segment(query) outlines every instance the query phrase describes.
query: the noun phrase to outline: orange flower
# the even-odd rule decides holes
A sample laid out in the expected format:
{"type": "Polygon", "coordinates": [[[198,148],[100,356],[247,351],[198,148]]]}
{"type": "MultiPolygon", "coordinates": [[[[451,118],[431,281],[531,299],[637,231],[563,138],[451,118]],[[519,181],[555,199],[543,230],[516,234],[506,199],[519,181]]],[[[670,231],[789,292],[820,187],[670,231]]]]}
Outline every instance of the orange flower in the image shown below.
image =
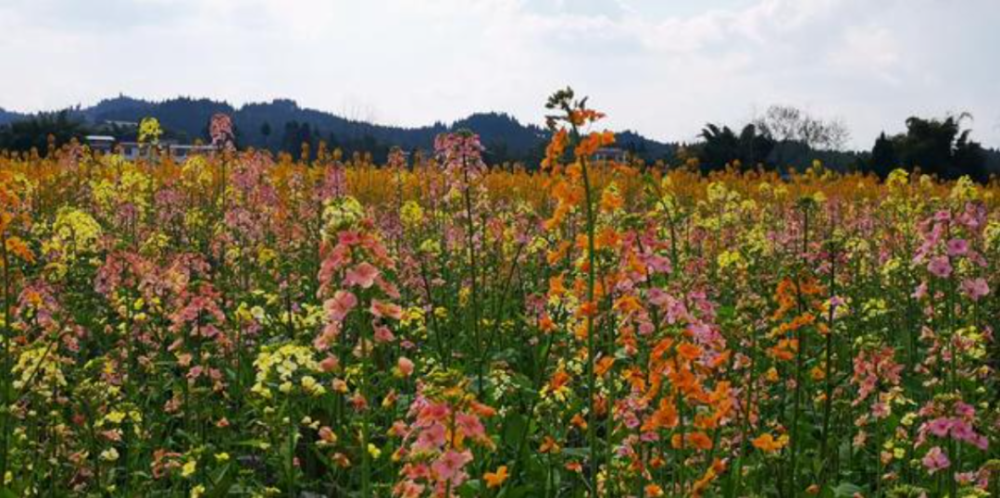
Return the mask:
{"type": "Polygon", "coordinates": [[[798,341],[795,339],[781,339],[776,346],[771,348],[768,350],[771,356],[778,360],[782,360],[786,361],[794,358],[795,354],[798,350],[798,341]]]}
{"type": "Polygon", "coordinates": [[[825,370],[819,366],[816,366],[811,369],[810,374],[813,380],[819,381],[825,379],[825,370]]]}
{"type": "Polygon", "coordinates": [[[563,295],[566,291],[563,281],[563,274],[558,275],[554,276],[549,279],[549,296],[555,297],[563,295]]]}
{"type": "Polygon", "coordinates": [[[617,248],[621,241],[621,236],[617,231],[610,227],[606,227],[600,231],[595,239],[595,250],[598,250],[608,248],[617,248]]]}
{"type": "Polygon", "coordinates": [[[554,321],[545,313],[539,320],[538,326],[541,331],[547,333],[552,332],[556,327],[554,321]]]}
{"type": "Polygon", "coordinates": [[[602,193],[600,205],[602,211],[611,212],[623,207],[624,203],[623,199],[618,193],[616,189],[610,188],[605,188],[602,193]]]}
{"type": "Polygon", "coordinates": [[[595,367],[595,374],[602,377],[608,372],[613,365],[615,361],[614,357],[609,356],[605,356],[600,359],[595,367]]]}
{"type": "Polygon", "coordinates": [[[550,453],[557,454],[561,451],[561,447],[556,443],[555,439],[550,436],[545,436],[542,443],[539,448],[539,453],[550,453]]]}
{"type": "Polygon", "coordinates": [[[601,119],[605,116],[603,113],[590,109],[573,109],[570,114],[570,122],[576,126],[580,126],[588,122],[593,122],[601,119]]]}
{"type": "Polygon", "coordinates": [[[494,472],[486,472],[483,477],[487,484],[487,488],[495,488],[501,486],[503,482],[505,482],[509,476],[508,473],[508,469],[506,465],[502,465],[494,472]]]}
{"type": "Polygon", "coordinates": [[[703,432],[694,432],[686,436],[687,445],[698,449],[705,450],[711,449],[713,446],[713,441],[703,432]]]}
{"type": "Polygon", "coordinates": [[[771,453],[782,449],[788,442],[788,435],[783,435],[776,439],[770,434],[770,433],[766,433],[752,440],[753,446],[767,453],[771,453]]]}
{"type": "Polygon", "coordinates": [[[716,458],[713,462],[713,464],[705,473],[702,477],[695,482],[692,488],[692,497],[700,497],[702,492],[706,489],[717,476],[720,473],[725,470],[725,464],[720,460],[716,458]]]}
{"type": "Polygon", "coordinates": [[[578,315],[584,317],[593,317],[597,315],[598,305],[594,302],[586,302],[580,305],[578,315]]]}
{"type": "Polygon", "coordinates": [[[568,384],[570,379],[570,375],[564,370],[559,370],[555,372],[551,378],[548,386],[551,391],[556,391],[568,384]]]}
{"type": "Polygon", "coordinates": [[[648,498],[656,498],[664,496],[664,492],[660,486],[655,484],[650,484],[645,487],[645,496],[648,498]]]}
{"type": "Polygon", "coordinates": [[[548,252],[547,257],[547,261],[549,265],[553,265],[566,256],[571,245],[569,241],[563,241],[553,250],[548,252]]]}
{"type": "Polygon", "coordinates": [[[479,416],[485,418],[489,418],[497,414],[496,409],[487,405],[475,401],[470,402],[470,408],[479,416]]]}
{"type": "Polygon", "coordinates": [[[681,356],[690,361],[694,360],[701,356],[702,352],[701,348],[695,345],[686,342],[681,344],[677,346],[677,351],[681,356]]]}
{"type": "Polygon", "coordinates": [[[629,313],[641,310],[642,307],[638,299],[632,295],[626,295],[621,297],[615,302],[614,307],[624,313],[629,313]]]}
{"type": "Polygon", "coordinates": [[[542,163],[542,168],[546,169],[554,167],[558,162],[564,152],[566,144],[568,140],[568,135],[566,129],[559,129],[553,136],[546,149],[546,156],[542,163]]]}
{"type": "Polygon", "coordinates": [[[28,263],[33,263],[35,260],[32,252],[28,246],[24,242],[20,237],[12,236],[6,240],[6,249],[11,253],[28,263]]]}
{"type": "Polygon", "coordinates": [[[669,398],[661,398],[658,409],[652,413],[642,426],[641,430],[645,432],[656,430],[660,428],[672,428],[676,426],[678,421],[678,414],[676,408],[673,403],[669,398]]]}

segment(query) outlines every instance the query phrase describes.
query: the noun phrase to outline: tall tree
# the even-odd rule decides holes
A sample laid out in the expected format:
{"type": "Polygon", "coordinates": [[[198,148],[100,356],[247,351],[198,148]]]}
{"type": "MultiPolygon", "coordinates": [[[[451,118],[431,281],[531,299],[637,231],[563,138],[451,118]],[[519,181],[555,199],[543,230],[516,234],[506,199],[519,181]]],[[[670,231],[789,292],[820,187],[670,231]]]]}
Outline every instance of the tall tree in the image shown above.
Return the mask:
{"type": "Polygon", "coordinates": [[[772,159],[779,167],[785,167],[791,158],[804,150],[810,154],[814,151],[839,151],[843,149],[850,137],[849,131],[843,122],[837,119],[824,120],[813,116],[793,106],[781,105],[773,105],[761,116],[753,121],[762,134],[771,138],[776,142],[772,159]]]}
{"type": "Polygon", "coordinates": [[[886,136],[885,132],[882,132],[876,140],[875,144],[872,150],[869,165],[870,170],[874,172],[884,179],[892,170],[900,165],[900,161],[895,148],[894,142],[886,136]]]}
{"type": "Polygon", "coordinates": [[[986,155],[981,145],[970,138],[971,130],[962,130],[962,121],[972,117],[965,112],[958,116],[948,116],[944,120],[913,117],[906,120],[907,134],[895,137],[895,143],[902,165],[912,169],[918,167],[923,171],[945,178],[953,179],[966,174],[979,181],[987,180],[986,155]]]}
{"type": "Polygon", "coordinates": [[[41,113],[33,116],[26,120],[16,121],[0,127],[0,149],[16,151],[28,151],[33,148],[44,154],[47,148],[50,135],[57,145],[68,143],[72,138],[81,139],[90,132],[83,122],[70,116],[69,112],[64,110],[54,113],[41,113]]]}
{"type": "Polygon", "coordinates": [[[754,124],[746,124],[738,136],[734,131],[727,126],[720,127],[714,124],[710,123],[702,130],[701,137],[705,142],[701,145],[698,157],[703,170],[708,171],[721,168],[735,161],[739,161],[742,167],[751,168],[763,162],[771,152],[775,145],[775,141],[769,137],[758,133],[757,128],[754,124]]]}

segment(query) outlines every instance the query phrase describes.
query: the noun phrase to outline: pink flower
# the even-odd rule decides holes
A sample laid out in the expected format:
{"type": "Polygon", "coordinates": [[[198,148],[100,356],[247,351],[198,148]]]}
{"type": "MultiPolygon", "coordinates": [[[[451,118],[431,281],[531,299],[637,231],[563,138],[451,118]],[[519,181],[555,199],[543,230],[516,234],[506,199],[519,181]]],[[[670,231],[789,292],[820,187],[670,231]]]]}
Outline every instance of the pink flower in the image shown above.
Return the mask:
{"type": "Polygon", "coordinates": [[[976,411],[974,407],[963,401],[959,401],[955,403],[953,408],[954,412],[961,417],[971,419],[975,417],[976,411]]]}
{"type": "Polygon", "coordinates": [[[974,301],[977,301],[981,298],[989,294],[990,289],[985,279],[981,277],[973,279],[965,279],[961,284],[961,291],[974,301]]]}
{"type": "Polygon", "coordinates": [[[342,321],[347,315],[357,304],[357,299],[353,293],[345,291],[337,291],[332,298],[324,302],[324,308],[327,313],[328,317],[331,321],[338,322],[342,321]]]}
{"type": "Polygon", "coordinates": [[[420,498],[423,494],[425,486],[417,483],[411,480],[404,480],[397,485],[394,489],[394,495],[403,498],[420,498]]]}
{"type": "Polygon", "coordinates": [[[984,436],[980,434],[972,434],[969,438],[967,442],[980,449],[984,451],[988,449],[989,445],[988,439],[984,436]]]}
{"type": "Polygon", "coordinates": [[[961,441],[972,441],[976,434],[972,427],[966,422],[962,420],[954,420],[951,430],[952,437],[961,441]]]}
{"type": "Polygon", "coordinates": [[[434,423],[433,425],[421,431],[416,441],[413,446],[413,451],[418,453],[434,451],[442,447],[446,441],[446,431],[444,425],[440,423],[434,423]]]}
{"type": "Polygon", "coordinates": [[[927,430],[934,435],[938,437],[945,437],[954,425],[953,419],[942,417],[930,421],[927,425],[927,430]]]}
{"type": "Polygon", "coordinates": [[[963,239],[952,239],[947,242],[947,249],[948,255],[953,257],[965,255],[968,251],[968,242],[963,239]]]}
{"type": "Polygon", "coordinates": [[[454,450],[449,450],[432,464],[431,469],[436,474],[439,481],[452,481],[455,486],[459,485],[464,479],[463,477],[462,468],[473,459],[471,452],[467,450],[462,452],[458,452],[454,450]]]}
{"type": "Polygon", "coordinates": [[[388,327],[382,326],[376,326],[374,329],[374,338],[375,342],[380,343],[388,343],[394,341],[395,337],[388,327]]]}
{"type": "Polygon", "coordinates": [[[321,370],[328,373],[333,371],[337,369],[339,365],[339,359],[334,356],[329,356],[321,361],[319,365],[321,370]]]}
{"type": "Polygon", "coordinates": [[[376,299],[373,299],[369,311],[376,317],[386,317],[398,320],[402,319],[402,308],[397,305],[380,301],[376,299]]]}
{"type": "Polygon", "coordinates": [[[447,404],[441,403],[431,403],[422,407],[417,418],[416,426],[421,427],[426,427],[432,423],[445,420],[450,415],[450,410],[447,404]]]}
{"type": "Polygon", "coordinates": [[[321,440],[327,443],[336,443],[337,438],[333,431],[332,431],[330,427],[324,426],[319,429],[318,434],[321,440]]]}
{"type": "Polygon", "coordinates": [[[670,260],[666,257],[655,254],[650,254],[646,256],[646,264],[650,274],[665,273],[670,273],[672,270],[670,260]]]}
{"type": "Polygon", "coordinates": [[[929,450],[922,460],[923,465],[926,467],[931,475],[940,470],[948,468],[950,465],[950,461],[945,453],[941,449],[940,447],[935,446],[929,450]]]}
{"type": "Polygon", "coordinates": [[[953,269],[949,259],[947,256],[932,257],[928,265],[928,270],[933,274],[941,278],[947,278],[951,274],[953,269]]]}
{"type": "Polygon", "coordinates": [[[409,377],[413,373],[414,369],[414,363],[409,359],[405,357],[400,357],[397,362],[397,366],[401,374],[405,377],[409,377]]]}
{"type": "Polygon", "coordinates": [[[882,419],[888,417],[890,414],[889,408],[887,404],[883,402],[879,401],[872,405],[872,416],[876,419],[882,419]]]}
{"type": "Polygon", "coordinates": [[[380,272],[376,267],[367,262],[363,262],[355,267],[346,271],[345,277],[343,282],[345,286],[351,286],[356,285],[366,289],[370,288],[374,283],[380,272]]]}
{"type": "Polygon", "coordinates": [[[477,416],[463,413],[458,413],[455,420],[458,427],[466,436],[475,439],[479,439],[485,437],[485,429],[477,416]]]}
{"type": "Polygon", "coordinates": [[[320,351],[324,351],[330,347],[335,342],[339,336],[341,331],[341,322],[337,321],[333,321],[326,324],[320,335],[319,335],[314,339],[313,344],[316,349],[320,351]]]}

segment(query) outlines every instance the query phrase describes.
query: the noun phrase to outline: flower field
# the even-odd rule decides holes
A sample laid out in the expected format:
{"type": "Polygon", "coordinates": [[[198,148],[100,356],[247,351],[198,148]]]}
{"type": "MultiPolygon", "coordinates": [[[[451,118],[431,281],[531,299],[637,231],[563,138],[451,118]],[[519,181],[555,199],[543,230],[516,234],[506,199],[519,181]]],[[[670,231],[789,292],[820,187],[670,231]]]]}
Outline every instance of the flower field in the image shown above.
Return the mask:
{"type": "MultiPolygon", "coordinates": [[[[0,255],[2,259],[1,496],[603,497],[841,497],[1000,496],[1000,350],[995,335],[1000,316],[1000,186],[938,180],[898,170],[887,179],[829,172],[820,165],[789,176],[734,168],[704,176],[688,165],[670,170],[594,159],[615,137],[599,128],[601,115],[562,91],[549,100],[552,139],[540,171],[486,166],[477,136],[465,132],[438,136],[433,155],[393,153],[385,165],[320,149],[304,161],[233,149],[176,163],[165,156],[131,162],[68,145],[43,156],[0,156],[0,255]]],[[[219,144],[232,132],[221,117],[210,129],[219,144]]],[[[140,130],[148,143],[159,135],[151,121],[140,130]]]]}

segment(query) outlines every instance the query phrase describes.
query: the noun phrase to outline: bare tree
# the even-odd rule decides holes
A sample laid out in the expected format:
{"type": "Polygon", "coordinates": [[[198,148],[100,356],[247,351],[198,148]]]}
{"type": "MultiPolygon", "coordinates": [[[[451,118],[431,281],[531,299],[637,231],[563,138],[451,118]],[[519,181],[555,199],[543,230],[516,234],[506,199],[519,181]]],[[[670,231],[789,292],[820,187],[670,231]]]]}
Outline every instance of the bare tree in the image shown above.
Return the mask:
{"type": "Polygon", "coordinates": [[[841,150],[850,138],[849,132],[843,121],[838,119],[826,120],[814,117],[796,107],[784,105],[771,105],[763,116],[754,120],[754,124],[765,134],[779,142],[798,142],[806,145],[813,149],[830,150],[841,150]]]}

